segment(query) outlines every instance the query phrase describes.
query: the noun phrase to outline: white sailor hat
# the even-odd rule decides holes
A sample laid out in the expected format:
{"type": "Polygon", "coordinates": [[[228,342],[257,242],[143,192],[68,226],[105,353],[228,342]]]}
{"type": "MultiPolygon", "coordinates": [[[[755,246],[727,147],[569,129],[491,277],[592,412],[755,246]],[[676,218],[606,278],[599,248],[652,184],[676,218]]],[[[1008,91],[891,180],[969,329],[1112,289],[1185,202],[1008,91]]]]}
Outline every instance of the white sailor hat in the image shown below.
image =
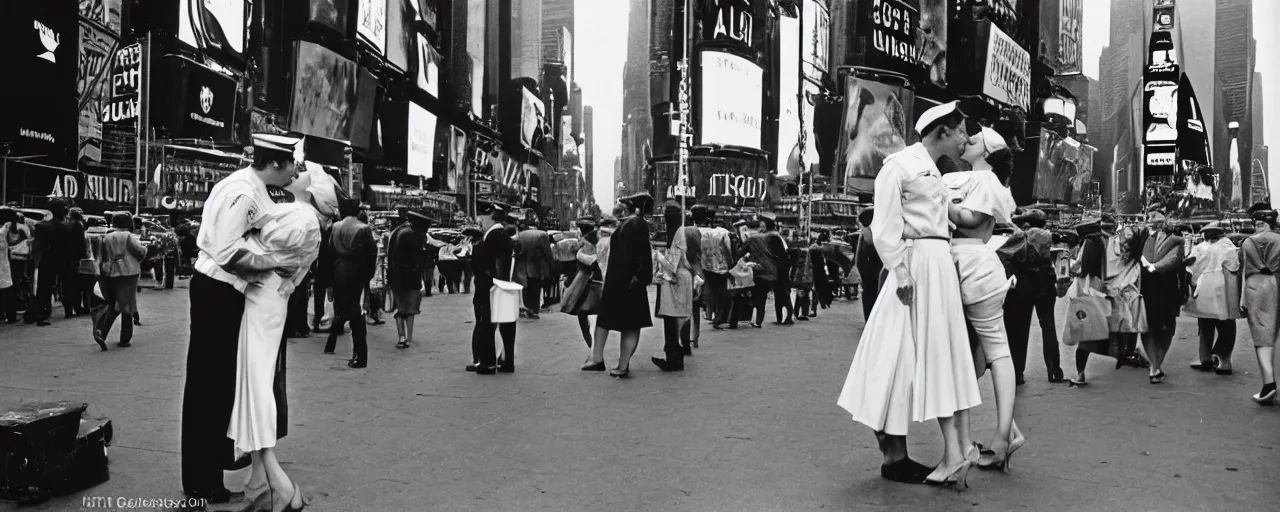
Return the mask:
{"type": "Polygon", "coordinates": [[[288,136],[264,133],[255,133],[251,135],[253,147],[257,149],[279,151],[293,154],[297,147],[303,140],[301,137],[292,137],[288,136]]]}
{"type": "Polygon", "coordinates": [[[918,120],[915,125],[916,130],[921,136],[925,136],[925,130],[936,121],[956,111],[960,111],[961,115],[964,115],[959,106],[959,101],[951,101],[931,108],[925,111],[918,120]]]}
{"type": "Polygon", "coordinates": [[[1008,149],[1008,145],[1003,136],[993,129],[989,127],[982,127],[979,133],[983,139],[986,151],[991,152],[999,151],[1004,149],[1008,149]]]}

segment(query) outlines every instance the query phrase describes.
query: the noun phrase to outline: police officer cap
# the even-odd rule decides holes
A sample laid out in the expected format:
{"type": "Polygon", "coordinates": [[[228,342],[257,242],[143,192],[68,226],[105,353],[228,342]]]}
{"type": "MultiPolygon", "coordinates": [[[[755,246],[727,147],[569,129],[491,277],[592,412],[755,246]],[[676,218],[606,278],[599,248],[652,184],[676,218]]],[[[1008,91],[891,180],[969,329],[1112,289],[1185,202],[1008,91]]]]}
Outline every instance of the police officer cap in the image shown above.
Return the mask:
{"type": "Polygon", "coordinates": [[[303,139],[299,137],[263,133],[252,134],[253,147],[258,150],[265,150],[285,152],[290,154],[294,153],[298,145],[303,139]]]}

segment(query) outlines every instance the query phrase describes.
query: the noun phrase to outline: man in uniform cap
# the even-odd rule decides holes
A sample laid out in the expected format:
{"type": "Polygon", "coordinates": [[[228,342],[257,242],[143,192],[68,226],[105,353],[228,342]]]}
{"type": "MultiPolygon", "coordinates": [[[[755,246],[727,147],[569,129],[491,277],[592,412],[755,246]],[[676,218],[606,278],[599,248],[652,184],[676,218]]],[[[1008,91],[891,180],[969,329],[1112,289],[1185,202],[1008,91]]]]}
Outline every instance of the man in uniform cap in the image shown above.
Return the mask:
{"type": "Polygon", "coordinates": [[[201,228],[197,237],[199,252],[190,284],[190,331],[182,409],[181,437],[183,490],[189,497],[203,499],[211,503],[222,503],[244,495],[228,491],[223,482],[223,470],[235,467],[233,444],[227,434],[235,396],[239,333],[245,305],[244,291],[250,286],[247,276],[278,270],[269,258],[256,254],[245,245],[244,234],[265,224],[264,208],[274,203],[268,192],[268,186],[284,188],[296,177],[295,154],[300,138],[255,133],[252,164],[229,175],[214,186],[204,204],[201,228]]]}
{"type": "Polygon", "coordinates": [[[514,371],[516,323],[493,324],[491,314],[490,291],[495,280],[511,280],[515,244],[502,223],[506,220],[506,211],[502,204],[480,200],[477,204],[476,219],[484,233],[473,249],[472,264],[476,284],[473,297],[473,307],[475,318],[472,340],[473,363],[467,366],[465,370],[483,375],[492,375],[501,370],[508,373],[514,371]],[[503,360],[500,369],[495,352],[495,331],[500,331],[503,344],[503,360]]]}

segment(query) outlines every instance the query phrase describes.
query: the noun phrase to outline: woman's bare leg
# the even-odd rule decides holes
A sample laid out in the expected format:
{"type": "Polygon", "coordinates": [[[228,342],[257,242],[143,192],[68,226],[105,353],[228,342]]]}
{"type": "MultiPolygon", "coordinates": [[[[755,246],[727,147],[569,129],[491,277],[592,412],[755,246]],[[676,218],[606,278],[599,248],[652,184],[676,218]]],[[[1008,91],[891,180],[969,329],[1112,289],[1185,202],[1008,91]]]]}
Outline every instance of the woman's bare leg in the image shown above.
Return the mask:
{"type": "Polygon", "coordinates": [[[595,363],[604,362],[604,350],[608,340],[609,331],[597,326],[595,329],[595,334],[592,347],[592,353],[591,362],[595,363]]]}
{"type": "Polygon", "coordinates": [[[622,332],[621,337],[620,354],[618,368],[623,369],[629,369],[629,363],[636,350],[637,350],[640,336],[640,330],[636,329],[622,332]]]}

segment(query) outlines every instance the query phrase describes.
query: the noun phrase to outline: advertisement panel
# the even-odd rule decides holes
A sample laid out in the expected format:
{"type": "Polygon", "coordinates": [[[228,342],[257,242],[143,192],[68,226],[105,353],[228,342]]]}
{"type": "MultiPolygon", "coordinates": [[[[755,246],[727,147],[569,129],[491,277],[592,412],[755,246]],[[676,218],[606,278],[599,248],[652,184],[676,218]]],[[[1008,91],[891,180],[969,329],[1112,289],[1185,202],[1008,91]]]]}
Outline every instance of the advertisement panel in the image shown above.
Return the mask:
{"type": "Polygon", "coordinates": [[[308,8],[307,21],[312,24],[323,26],[335,32],[344,37],[348,36],[349,2],[358,0],[310,0],[308,8]]]}
{"type": "MultiPolygon", "coordinates": [[[[1061,25],[1060,18],[1062,13],[1061,0],[1040,0],[1039,5],[1038,22],[1040,33],[1038,44],[1039,51],[1037,57],[1040,62],[1048,66],[1056,72],[1060,59],[1059,54],[1061,38],[1061,25]]],[[[1032,41],[1033,46],[1036,41],[1032,41]]]]}
{"type": "Polygon", "coordinates": [[[205,200],[216,183],[237,170],[245,166],[244,163],[228,159],[222,161],[185,153],[171,153],[165,155],[162,161],[151,171],[152,175],[147,184],[148,207],[188,211],[202,209],[205,200]]]}
{"type": "MultiPolygon", "coordinates": [[[[799,89],[802,81],[791,79],[780,79],[779,84],[778,100],[779,104],[777,147],[775,151],[777,158],[775,173],[780,177],[788,176],[788,156],[797,145],[801,134],[799,89]]],[[[781,16],[778,20],[779,47],[778,60],[778,73],[780,77],[796,77],[801,71],[801,21],[793,17],[781,16]]]]}
{"type": "Polygon", "coordinates": [[[533,148],[537,138],[538,133],[544,124],[545,116],[545,106],[542,100],[526,87],[520,85],[521,98],[520,141],[526,148],[533,148]]]}
{"type": "Polygon", "coordinates": [[[1021,107],[1030,112],[1030,91],[1031,85],[1030,54],[991,22],[983,22],[978,28],[978,39],[981,43],[985,39],[987,51],[980,67],[983,71],[983,82],[981,92],[992,99],[1009,105],[1021,107]]]}
{"type": "Polygon", "coordinates": [[[1035,200],[1079,205],[1084,202],[1092,179],[1093,160],[1096,149],[1069,137],[1065,139],[1052,130],[1042,130],[1033,193],[1035,200]]]}
{"type": "Polygon", "coordinates": [[[700,137],[699,144],[717,144],[761,149],[763,84],[763,72],[761,67],[743,58],[728,53],[716,51],[702,51],[701,56],[701,71],[698,84],[699,90],[699,126],[697,133],[700,137]]]}
{"type": "Polygon", "coordinates": [[[80,25],[80,41],[76,92],[78,100],[79,118],[78,132],[79,138],[78,160],[101,161],[102,117],[102,104],[104,92],[108,91],[111,61],[117,46],[116,36],[96,23],[92,23],[82,18],[80,25]]]}
{"type": "Polygon", "coordinates": [[[433,177],[434,151],[434,146],[436,138],[436,131],[437,117],[415,103],[410,102],[408,106],[408,133],[406,167],[408,174],[425,178],[433,177]]]}
{"type": "Polygon", "coordinates": [[[196,50],[229,58],[239,61],[244,60],[247,13],[248,6],[245,0],[178,0],[178,40],[196,50]]]}
{"type": "Polygon", "coordinates": [[[1083,36],[1082,32],[1083,16],[1083,0],[1058,0],[1061,5],[1059,21],[1059,37],[1057,74],[1061,76],[1070,75],[1078,75],[1082,73],[1082,48],[1083,36]]]}
{"type": "Polygon", "coordinates": [[[470,99],[470,111],[478,118],[483,116],[483,90],[485,67],[486,4],[486,0],[467,0],[466,7],[467,18],[466,43],[466,68],[460,73],[456,73],[450,76],[468,77],[466,92],[461,97],[470,99]]]}
{"type": "MultiPolygon", "coordinates": [[[[388,0],[357,0],[357,34],[359,39],[370,45],[380,55],[385,54],[387,41],[387,8],[388,0]]],[[[398,0],[389,0],[394,2],[398,0]]]]}
{"type": "Polygon", "coordinates": [[[658,203],[685,197],[689,204],[698,204],[722,206],[755,207],[766,206],[769,188],[769,174],[766,162],[756,159],[742,159],[717,156],[691,156],[688,160],[688,180],[683,184],[677,183],[677,162],[654,162],[655,170],[659,180],[658,203]]]}
{"type": "Polygon", "coordinates": [[[415,55],[417,42],[413,31],[414,8],[409,4],[409,0],[386,0],[386,48],[385,52],[388,64],[402,72],[407,73],[415,70],[411,65],[416,59],[415,55]]]}
{"type": "Polygon", "coordinates": [[[749,51],[754,55],[763,50],[762,37],[765,32],[763,19],[758,19],[756,7],[750,0],[701,0],[698,15],[702,23],[701,41],[723,43],[749,51]]]}
{"type": "Polygon", "coordinates": [[[841,184],[845,194],[873,194],[875,178],[883,164],[884,158],[906,147],[909,127],[907,120],[914,103],[914,92],[903,87],[847,75],[845,79],[845,109],[842,117],[839,144],[836,155],[836,165],[833,183],[841,184]]]}
{"type": "Polygon", "coordinates": [[[440,56],[423,34],[416,34],[418,48],[417,57],[419,59],[416,76],[416,86],[433,97],[439,98],[440,77],[439,70],[440,56]]]}
{"type": "Polygon", "coordinates": [[[68,167],[74,166],[78,151],[78,115],[76,97],[79,41],[81,37],[75,3],[34,1],[30,2],[6,2],[0,21],[0,37],[4,37],[6,56],[6,69],[10,74],[6,82],[6,105],[0,120],[0,143],[9,143],[9,156],[45,155],[41,162],[68,167]]]}
{"type": "Polygon", "coordinates": [[[352,115],[352,106],[356,99],[356,63],[314,43],[299,40],[295,46],[296,69],[290,120],[291,131],[337,141],[346,141],[350,139],[352,115]]]}
{"type": "Polygon", "coordinates": [[[1172,31],[1174,27],[1175,15],[1175,9],[1172,7],[1164,7],[1162,8],[1157,8],[1153,10],[1153,17],[1152,26],[1154,31],[1172,31]]]}
{"type": "Polygon", "coordinates": [[[943,89],[947,86],[947,67],[948,21],[949,17],[948,0],[920,0],[920,22],[916,30],[916,45],[919,51],[919,58],[920,64],[927,73],[927,81],[943,89]]]}
{"type": "Polygon", "coordinates": [[[83,172],[67,169],[59,169],[12,159],[7,165],[7,200],[39,203],[50,198],[65,198],[89,213],[100,213],[105,210],[132,209],[136,194],[133,173],[114,173],[97,170],[83,172]]]}
{"type": "Polygon", "coordinates": [[[914,2],[909,3],[904,0],[871,0],[858,3],[861,7],[858,15],[857,30],[859,46],[864,49],[864,66],[897,72],[915,78],[923,75],[917,38],[921,14],[914,2]]]}
{"type": "Polygon", "coordinates": [[[375,115],[379,97],[380,85],[376,77],[365,68],[359,68],[355,109],[351,124],[352,128],[350,142],[353,147],[364,149],[369,148],[376,128],[376,122],[375,115]]]}
{"type": "Polygon", "coordinates": [[[158,95],[149,114],[154,127],[165,131],[168,138],[210,140],[220,142],[234,141],[234,121],[237,87],[235,80],[210,69],[184,57],[171,55],[163,58],[155,65],[157,81],[162,80],[172,88],[168,94],[158,95]]]}
{"type": "Polygon", "coordinates": [[[119,34],[121,30],[121,12],[122,0],[78,0],[78,10],[82,19],[88,20],[107,28],[113,34],[119,34]]]}
{"type": "Polygon", "coordinates": [[[103,123],[116,123],[136,119],[140,112],[140,93],[142,81],[142,49],[140,44],[134,44],[118,50],[113,61],[106,104],[103,106],[101,119],[103,123]]]}
{"type": "Polygon", "coordinates": [[[1144,87],[1144,142],[1148,144],[1174,144],[1178,141],[1177,113],[1178,84],[1172,80],[1153,79],[1147,81],[1144,87]]]}
{"type": "MultiPolygon", "coordinates": [[[[803,38],[802,56],[801,63],[803,69],[804,77],[821,84],[828,71],[830,40],[830,13],[825,1],[821,2],[817,0],[804,0],[801,13],[801,34],[803,38]]],[[[784,48],[783,55],[787,54],[784,48]]]]}

